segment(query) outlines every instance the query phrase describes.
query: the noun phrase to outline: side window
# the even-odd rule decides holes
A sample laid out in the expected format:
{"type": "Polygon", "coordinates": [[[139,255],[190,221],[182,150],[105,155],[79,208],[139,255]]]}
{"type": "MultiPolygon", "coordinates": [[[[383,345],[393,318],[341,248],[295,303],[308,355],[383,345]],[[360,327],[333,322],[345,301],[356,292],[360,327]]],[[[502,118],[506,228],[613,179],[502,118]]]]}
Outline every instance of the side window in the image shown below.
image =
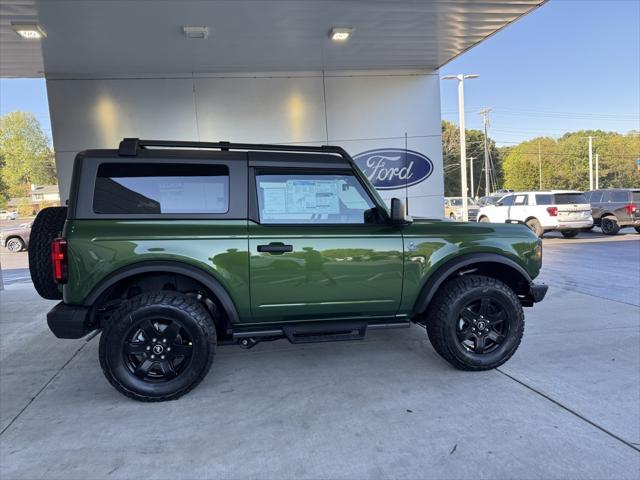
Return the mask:
{"type": "Polygon", "coordinates": [[[510,195],[505,197],[500,201],[501,205],[502,206],[510,206],[513,204],[514,196],[512,195],[510,195]]]}
{"type": "Polygon", "coordinates": [[[553,202],[553,195],[543,194],[536,194],[535,197],[536,205],[551,205],[553,202]]]}
{"type": "Polygon", "coordinates": [[[627,191],[612,191],[611,194],[612,200],[610,201],[618,203],[627,202],[629,201],[629,192],[627,191]]]}
{"type": "Polygon", "coordinates": [[[603,193],[602,191],[593,191],[589,197],[588,196],[588,201],[591,203],[598,203],[602,201],[603,193]]]}
{"type": "Polygon", "coordinates": [[[365,224],[365,211],[372,208],[374,204],[355,176],[348,174],[260,174],[256,175],[256,182],[259,216],[260,222],[264,224],[365,224]]]}
{"type": "Polygon", "coordinates": [[[229,206],[229,175],[227,166],[217,165],[193,164],[104,163],[99,166],[95,185],[93,209],[96,214],[213,214],[227,213],[229,206]]]}
{"type": "Polygon", "coordinates": [[[526,205],[528,205],[528,195],[516,195],[514,200],[513,205],[521,206],[526,205]]]}

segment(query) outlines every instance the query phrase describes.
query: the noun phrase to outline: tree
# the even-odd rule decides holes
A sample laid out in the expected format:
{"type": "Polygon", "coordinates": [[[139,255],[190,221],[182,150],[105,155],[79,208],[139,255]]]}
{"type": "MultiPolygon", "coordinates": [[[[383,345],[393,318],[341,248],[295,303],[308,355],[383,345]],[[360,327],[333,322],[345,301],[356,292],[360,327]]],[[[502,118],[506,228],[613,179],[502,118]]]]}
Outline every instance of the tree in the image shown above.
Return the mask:
{"type": "MultiPolygon", "coordinates": [[[[456,125],[446,121],[442,121],[443,164],[446,196],[461,196],[460,166],[460,142],[459,129],[456,125]]],[[[470,165],[473,161],[474,183],[475,192],[469,192],[471,196],[484,195],[484,133],[479,130],[466,130],[466,150],[468,170],[468,188],[471,189],[470,170],[470,165]]],[[[489,138],[489,147],[494,166],[497,171],[500,184],[500,155],[494,141],[489,138]]]]}
{"type": "Polygon", "coordinates": [[[43,132],[39,123],[32,113],[15,111],[0,117],[0,197],[5,200],[12,196],[23,196],[29,191],[29,184],[50,184],[57,183],[55,171],[54,155],[50,147],[50,141],[47,135],[43,132]]]}

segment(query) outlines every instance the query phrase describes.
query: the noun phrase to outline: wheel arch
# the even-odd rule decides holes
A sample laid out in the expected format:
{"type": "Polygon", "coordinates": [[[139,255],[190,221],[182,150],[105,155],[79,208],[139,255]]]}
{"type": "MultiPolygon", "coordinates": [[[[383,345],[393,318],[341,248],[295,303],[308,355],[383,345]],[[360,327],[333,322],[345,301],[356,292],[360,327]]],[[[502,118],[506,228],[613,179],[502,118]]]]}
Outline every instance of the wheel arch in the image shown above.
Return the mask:
{"type": "Polygon", "coordinates": [[[224,313],[229,325],[239,323],[239,314],[234,302],[224,286],[214,277],[203,269],[177,261],[146,261],[125,266],[110,273],[97,284],[83,302],[85,306],[93,307],[107,300],[110,294],[120,286],[129,284],[136,279],[148,277],[173,276],[183,277],[203,286],[218,302],[224,313]]]}
{"type": "Polygon", "coordinates": [[[4,240],[6,246],[6,243],[13,239],[19,239],[26,247],[27,243],[23,237],[22,237],[18,234],[8,235],[4,240]]]}
{"type": "Polygon", "coordinates": [[[532,281],[531,277],[524,268],[515,261],[503,255],[488,252],[486,253],[471,253],[449,260],[439,267],[428,279],[422,288],[421,292],[414,306],[413,315],[421,315],[426,313],[433,298],[446,281],[458,275],[473,273],[480,274],[499,279],[512,288],[517,295],[525,295],[532,281]]]}

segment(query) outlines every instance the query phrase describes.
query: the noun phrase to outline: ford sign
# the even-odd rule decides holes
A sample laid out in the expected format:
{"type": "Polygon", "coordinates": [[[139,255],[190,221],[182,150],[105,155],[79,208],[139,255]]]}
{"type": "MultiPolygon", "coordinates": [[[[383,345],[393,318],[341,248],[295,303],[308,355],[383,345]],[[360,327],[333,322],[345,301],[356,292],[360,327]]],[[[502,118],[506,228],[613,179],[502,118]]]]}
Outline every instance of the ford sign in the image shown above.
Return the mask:
{"type": "Polygon", "coordinates": [[[391,190],[415,185],[428,178],[433,172],[433,163],[429,158],[419,152],[403,149],[389,148],[371,150],[360,153],[353,157],[358,166],[378,190],[391,190]]]}

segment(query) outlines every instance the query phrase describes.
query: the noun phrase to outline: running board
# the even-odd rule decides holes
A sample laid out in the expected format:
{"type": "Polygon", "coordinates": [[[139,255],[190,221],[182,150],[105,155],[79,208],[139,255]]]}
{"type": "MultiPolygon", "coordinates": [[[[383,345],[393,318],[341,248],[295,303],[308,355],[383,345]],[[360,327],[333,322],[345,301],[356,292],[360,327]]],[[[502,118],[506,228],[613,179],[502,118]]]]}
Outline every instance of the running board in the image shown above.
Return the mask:
{"type": "Polygon", "coordinates": [[[367,330],[378,330],[410,327],[411,322],[407,320],[398,320],[394,319],[383,323],[369,323],[362,321],[336,321],[306,322],[287,324],[278,328],[237,332],[233,332],[233,340],[239,340],[243,346],[253,345],[262,340],[273,340],[279,338],[285,338],[294,344],[337,341],[360,340],[365,338],[367,330]]]}

